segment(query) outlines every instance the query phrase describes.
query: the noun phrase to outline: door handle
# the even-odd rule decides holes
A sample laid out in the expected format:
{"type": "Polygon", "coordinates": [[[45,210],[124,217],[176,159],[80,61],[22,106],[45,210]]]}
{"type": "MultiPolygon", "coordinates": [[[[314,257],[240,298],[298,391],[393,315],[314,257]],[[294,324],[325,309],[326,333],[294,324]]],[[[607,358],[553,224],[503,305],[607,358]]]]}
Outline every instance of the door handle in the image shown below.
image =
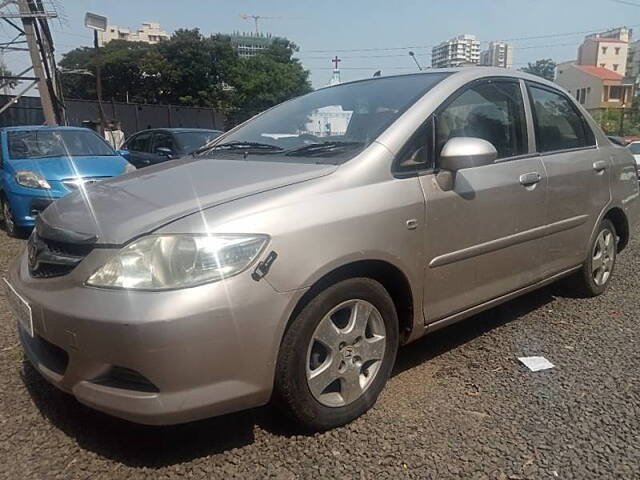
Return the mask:
{"type": "Polygon", "coordinates": [[[595,171],[599,173],[602,172],[608,168],[607,162],[603,160],[601,160],[593,163],[593,168],[595,171]]]}
{"type": "Polygon", "coordinates": [[[520,175],[519,179],[520,183],[524,186],[531,186],[537,184],[542,178],[541,174],[537,172],[530,172],[532,173],[528,173],[520,175]]]}

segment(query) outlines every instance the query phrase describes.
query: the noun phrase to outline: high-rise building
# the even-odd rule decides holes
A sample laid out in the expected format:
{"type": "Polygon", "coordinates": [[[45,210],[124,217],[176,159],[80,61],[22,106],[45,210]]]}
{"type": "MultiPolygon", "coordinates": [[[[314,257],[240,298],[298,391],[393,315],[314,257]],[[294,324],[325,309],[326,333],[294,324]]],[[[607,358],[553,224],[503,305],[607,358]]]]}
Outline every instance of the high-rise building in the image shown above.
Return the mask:
{"type": "Polygon", "coordinates": [[[267,48],[271,45],[275,38],[271,34],[253,33],[245,33],[235,32],[230,35],[231,44],[236,50],[239,56],[243,58],[253,57],[267,48]]]}
{"type": "Polygon", "coordinates": [[[506,68],[511,68],[513,65],[513,47],[511,44],[504,42],[490,42],[487,50],[482,51],[480,57],[480,64],[484,66],[492,66],[506,68]]]}
{"type": "Polygon", "coordinates": [[[432,67],[437,68],[441,68],[456,67],[470,65],[478,65],[480,58],[480,43],[474,35],[460,35],[447,41],[443,42],[432,49],[432,67]]]}
{"type": "Polygon", "coordinates": [[[101,47],[110,41],[115,40],[122,40],[136,42],[143,42],[153,44],[169,39],[170,35],[165,31],[160,29],[160,24],[156,22],[142,22],[142,28],[132,32],[129,28],[121,28],[116,25],[107,25],[106,32],[98,31],[98,42],[101,47]]]}

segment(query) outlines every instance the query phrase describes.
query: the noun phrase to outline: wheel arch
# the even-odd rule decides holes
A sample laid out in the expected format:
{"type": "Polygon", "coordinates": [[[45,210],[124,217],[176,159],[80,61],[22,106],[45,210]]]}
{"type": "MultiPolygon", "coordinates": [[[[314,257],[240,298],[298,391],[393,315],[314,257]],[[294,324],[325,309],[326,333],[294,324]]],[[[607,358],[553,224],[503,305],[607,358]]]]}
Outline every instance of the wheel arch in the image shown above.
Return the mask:
{"type": "Polygon", "coordinates": [[[611,221],[616,229],[616,233],[619,238],[617,248],[618,253],[622,251],[628,244],[630,235],[629,228],[629,223],[626,215],[620,207],[614,206],[607,211],[603,217],[603,219],[607,219],[611,221]]]}
{"type": "Polygon", "coordinates": [[[405,274],[396,266],[384,260],[358,260],[337,267],[325,274],[314,283],[297,302],[288,319],[287,329],[291,323],[310,301],[322,291],[330,286],[347,279],[360,277],[369,278],[378,282],[386,289],[393,301],[398,317],[401,344],[407,341],[414,327],[414,297],[409,280],[405,274]]]}

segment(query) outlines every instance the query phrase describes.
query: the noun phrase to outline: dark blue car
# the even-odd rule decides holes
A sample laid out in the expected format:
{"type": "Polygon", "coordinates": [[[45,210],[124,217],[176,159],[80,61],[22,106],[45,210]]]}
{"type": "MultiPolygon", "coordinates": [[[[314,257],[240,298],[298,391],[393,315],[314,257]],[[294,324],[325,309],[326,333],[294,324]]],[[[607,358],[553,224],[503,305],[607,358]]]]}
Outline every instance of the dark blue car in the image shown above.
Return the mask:
{"type": "Polygon", "coordinates": [[[4,220],[5,228],[10,235],[18,235],[34,225],[37,215],[56,199],[64,196],[90,183],[121,174],[135,169],[106,142],[93,131],[85,128],[65,127],[21,126],[0,129],[0,200],[1,204],[0,217],[4,220]]]}

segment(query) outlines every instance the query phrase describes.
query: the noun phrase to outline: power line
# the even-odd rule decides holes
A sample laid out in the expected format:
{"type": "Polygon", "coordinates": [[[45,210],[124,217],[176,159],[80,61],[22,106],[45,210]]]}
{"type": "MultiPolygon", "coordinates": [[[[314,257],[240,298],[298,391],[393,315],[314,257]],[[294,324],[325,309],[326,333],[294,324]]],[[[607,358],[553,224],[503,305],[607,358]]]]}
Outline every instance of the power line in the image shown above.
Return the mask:
{"type": "MultiPolygon", "coordinates": [[[[419,49],[432,48],[436,46],[432,44],[430,45],[418,45],[399,47],[356,48],[354,49],[324,49],[320,50],[316,49],[310,50],[304,50],[309,53],[332,53],[355,52],[393,51],[400,50],[419,49]]],[[[578,31],[540,35],[508,38],[499,40],[499,41],[510,42],[539,39],[552,38],[589,34],[604,30],[611,27],[603,27],[603,28],[578,31]]],[[[635,25],[630,25],[629,28],[640,27],[640,23],[635,25]]],[[[481,43],[488,43],[491,41],[483,41],[481,43]]],[[[613,1],[627,1],[625,0],[610,0],[613,1]]],[[[636,6],[640,6],[640,4],[632,4],[636,6]]]]}
{"type": "Polygon", "coordinates": [[[640,4],[625,0],[610,0],[610,1],[621,4],[626,5],[638,7],[640,7],[640,4]]]}
{"type": "MultiPolygon", "coordinates": [[[[561,43],[538,45],[533,45],[514,47],[514,50],[525,50],[545,48],[549,48],[571,46],[577,46],[580,44],[573,42],[568,43],[561,43]]],[[[350,59],[371,58],[391,58],[406,57],[408,53],[377,55],[351,55],[340,57],[346,60],[350,59]]],[[[300,60],[327,60],[327,56],[310,56],[304,57],[296,57],[300,60]]],[[[431,56],[432,52],[414,52],[418,56],[431,56]]]]}

